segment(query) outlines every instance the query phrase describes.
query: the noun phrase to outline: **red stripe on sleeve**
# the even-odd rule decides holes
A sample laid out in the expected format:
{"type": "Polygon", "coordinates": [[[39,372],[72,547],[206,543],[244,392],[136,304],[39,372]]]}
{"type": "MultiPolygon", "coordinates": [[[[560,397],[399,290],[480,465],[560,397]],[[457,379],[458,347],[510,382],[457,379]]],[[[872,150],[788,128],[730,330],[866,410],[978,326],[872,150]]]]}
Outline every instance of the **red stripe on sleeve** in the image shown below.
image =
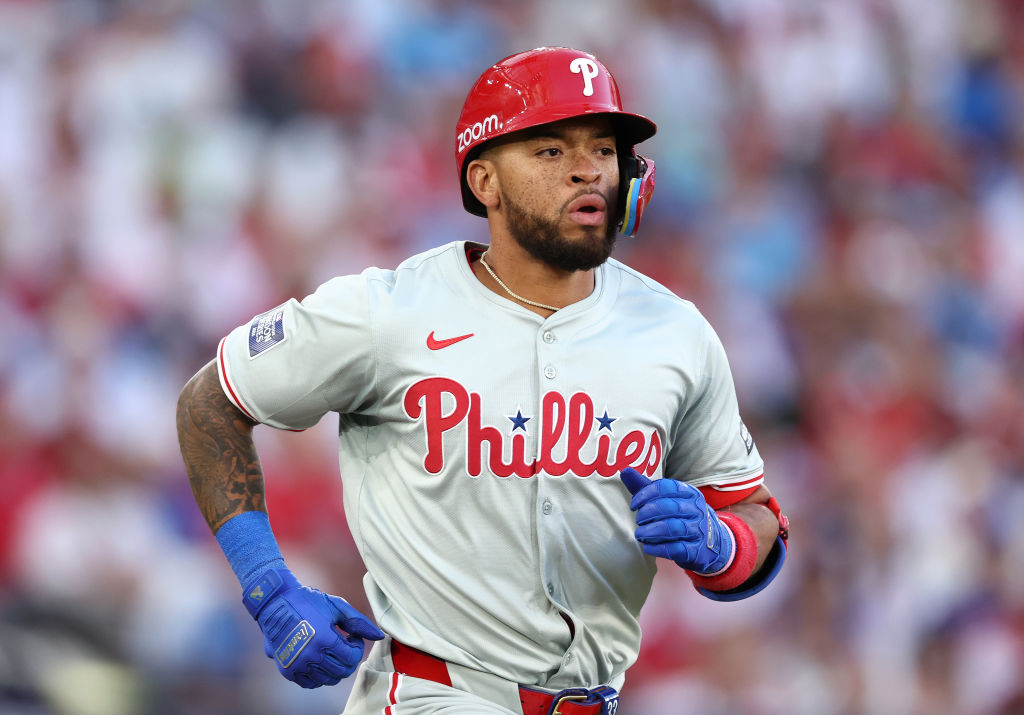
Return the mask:
{"type": "Polygon", "coordinates": [[[218,347],[218,367],[223,384],[227,389],[228,397],[238,409],[255,422],[259,422],[245,407],[237,395],[228,377],[224,353],[224,346],[227,338],[223,338],[218,347]]]}
{"type": "Polygon", "coordinates": [[[723,491],[710,486],[703,486],[699,488],[706,501],[713,509],[718,510],[730,506],[739,502],[751,495],[760,487],[760,477],[758,477],[758,483],[753,486],[734,491],[723,491]]]}

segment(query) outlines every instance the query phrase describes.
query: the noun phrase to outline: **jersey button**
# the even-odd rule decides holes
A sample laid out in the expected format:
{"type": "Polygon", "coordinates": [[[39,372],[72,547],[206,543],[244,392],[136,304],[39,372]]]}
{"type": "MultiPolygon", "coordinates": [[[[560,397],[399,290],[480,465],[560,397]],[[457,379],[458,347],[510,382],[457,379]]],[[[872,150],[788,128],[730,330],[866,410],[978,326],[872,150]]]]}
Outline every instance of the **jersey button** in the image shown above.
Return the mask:
{"type": "Polygon", "coordinates": [[[554,594],[554,588],[553,584],[549,583],[547,585],[547,591],[549,595],[549,596],[554,594]]]}
{"type": "Polygon", "coordinates": [[[555,334],[551,331],[545,331],[542,336],[543,341],[549,344],[555,342],[555,334]]]}
{"type": "Polygon", "coordinates": [[[550,499],[545,499],[542,505],[542,510],[543,514],[548,515],[552,513],[553,508],[550,499]]]}
{"type": "Polygon", "coordinates": [[[556,368],[552,365],[547,365],[544,369],[543,373],[545,377],[549,379],[553,379],[557,374],[556,368]]]}

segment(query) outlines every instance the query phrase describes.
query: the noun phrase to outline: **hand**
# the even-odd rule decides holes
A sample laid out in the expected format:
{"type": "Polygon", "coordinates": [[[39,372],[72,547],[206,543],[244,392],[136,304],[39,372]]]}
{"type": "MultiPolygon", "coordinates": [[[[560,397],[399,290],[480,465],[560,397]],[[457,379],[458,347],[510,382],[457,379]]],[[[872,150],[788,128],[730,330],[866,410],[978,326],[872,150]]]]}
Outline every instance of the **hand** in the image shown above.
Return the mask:
{"type": "Polygon", "coordinates": [[[244,589],[243,602],[264,633],[265,654],[274,659],[283,676],[305,688],[333,685],[352,674],[362,658],[364,650],[363,639],[378,640],[385,638],[385,633],[343,599],[302,585],[288,569],[270,569],[244,589]]]}
{"type": "Polygon", "coordinates": [[[623,483],[633,496],[629,508],[637,512],[635,537],[646,554],[673,560],[682,568],[706,575],[716,573],[727,567],[732,560],[735,549],[734,535],[706,502],[700,491],[687,483],[672,479],[659,479],[654,482],[630,467],[619,474],[623,483]]]}

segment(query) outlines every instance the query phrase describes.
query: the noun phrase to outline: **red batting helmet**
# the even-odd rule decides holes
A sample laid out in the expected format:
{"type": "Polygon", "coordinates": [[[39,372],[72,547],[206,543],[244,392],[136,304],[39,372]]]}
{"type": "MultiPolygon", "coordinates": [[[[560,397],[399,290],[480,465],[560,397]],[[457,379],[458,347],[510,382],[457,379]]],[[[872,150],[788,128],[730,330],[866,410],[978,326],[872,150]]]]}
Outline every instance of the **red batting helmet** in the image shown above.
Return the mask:
{"type": "Polygon", "coordinates": [[[465,178],[466,165],[480,152],[487,141],[520,130],[573,117],[591,114],[611,114],[616,124],[617,139],[620,143],[620,196],[619,217],[625,233],[632,234],[639,223],[640,214],[650,197],[654,183],[654,163],[635,154],[632,147],[656,134],[656,125],[644,116],[623,112],[617,83],[607,69],[591,54],[565,47],[543,47],[507,57],[486,70],[472,87],[465,101],[457,126],[455,151],[464,208],[475,215],[486,216],[486,210],[469,188],[465,178]]]}

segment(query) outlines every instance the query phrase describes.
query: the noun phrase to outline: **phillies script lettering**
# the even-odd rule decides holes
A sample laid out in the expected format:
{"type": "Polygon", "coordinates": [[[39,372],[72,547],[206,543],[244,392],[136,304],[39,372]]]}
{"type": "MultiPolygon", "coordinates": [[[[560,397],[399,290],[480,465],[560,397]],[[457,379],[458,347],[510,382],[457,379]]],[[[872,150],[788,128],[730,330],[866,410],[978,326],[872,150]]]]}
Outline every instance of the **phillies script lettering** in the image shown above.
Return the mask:
{"type": "Polygon", "coordinates": [[[647,435],[639,430],[632,430],[617,438],[608,431],[598,430],[596,441],[592,439],[596,420],[594,402],[588,394],[579,392],[567,397],[556,391],[547,392],[542,398],[538,458],[526,461],[526,432],[514,430],[509,438],[498,427],[482,424],[481,396],[468,390],[456,380],[440,377],[432,377],[418,381],[407,390],[403,402],[404,411],[413,420],[422,420],[426,435],[426,454],[422,465],[430,474],[440,474],[445,466],[444,433],[462,427],[466,440],[466,470],[470,477],[479,477],[484,471],[484,445],[487,445],[487,468],[494,476],[529,478],[542,471],[554,477],[564,475],[614,477],[625,467],[632,467],[650,477],[658,469],[662,454],[662,440],[656,428],[647,435]],[[506,439],[511,439],[510,461],[504,461],[506,439]],[[564,442],[564,459],[555,455],[564,442]]]}

